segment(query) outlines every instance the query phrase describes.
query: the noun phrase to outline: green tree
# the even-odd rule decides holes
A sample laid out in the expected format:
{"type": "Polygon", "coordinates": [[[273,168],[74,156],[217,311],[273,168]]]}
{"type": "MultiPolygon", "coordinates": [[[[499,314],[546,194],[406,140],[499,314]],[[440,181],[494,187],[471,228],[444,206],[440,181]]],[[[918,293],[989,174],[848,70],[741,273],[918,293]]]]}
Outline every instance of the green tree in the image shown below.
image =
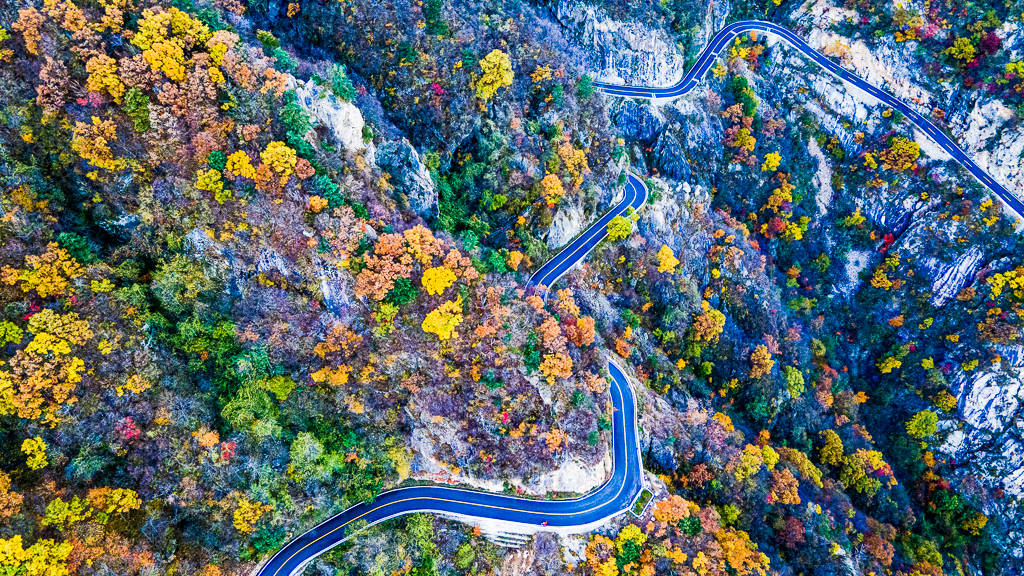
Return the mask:
{"type": "Polygon", "coordinates": [[[925,409],[918,412],[907,422],[906,427],[907,433],[914,438],[922,439],[936,433],[938,419],[936,413],[930,410],[925,409]]]}
{"type": "Polygon", "coordinates": [[[418,294],[418,289],[408,278],[399,278],[395,280],[392,290],[388,292],[385,300],[400,307],[415,300],[418,294]]]}
{"type": "Polygon", "coordinates": [[[443,0],[425,0],[423,6],[423,10],[427,33],[432,35],[443,36],[447,35],[450,30],[448,24],[443,18],[443,0]]]}
{"type": "Polygon", "coordinates": [[[159,266],[153,277],[152,289],[155,296],[167,310],[176,315],[183,315],[191,311],[199,301],[213,295],[218,290],[218,283],[206,275],[199,263],[183,255],[175,255],[159,266]]]}
{"type": "Polygon", "coordinates": [[[580,99],[585,100],[590,98],[594,94],[595,90],[592,78],[588,75],[584,74],[577,83],[577,94],[580,99]]]}
{"type": "Polygon", "coordinates": [[[476,554],[471,544],[467,542],[461,545],[456,551],[454,559],[456,568],[463,571],[467,570],[476,558],[476,554]]]}
{"type": "Polygon", "coordinates": [[[297,94],[293,89],[284,94],[285,105],[280,110],[280,119],[287,133],[299,136],[306,134],[312,127],[310,116],[298,101],[297,94]]]}
{"type": "Polygon", "coordinates": [[[796,398],[800,396],[804,392],[805,386],[805,381],[801,372],[798,368],[791,366],[785,366],[783,370],[787,385],[787,389],[791,397],[796,398]]]}
{"type": "Polygon", "coordinates": [[[85,237],[73,232],[61,232],[57,237],[57,243],[69,253],[74,259],[83,264],[88,264],[97,260],[97,257],[90,246],[88,241],[85,237]]]}
{"type": "Polygon", "coordinates": [[[24,333],[22,329],[10,321],[2,321],[0,324],[0,345],[5,345],[9,343],[20,343],[24,333]]]}
{"type": "Polygon", "coordinates": [[[616,241],[624,239],[630,235],[632,231],[632,222],[626,217],[620,215],[615,217],[607,224],[607,233],[610,240],[616,241]]]}
{"type": "Polygon", "coordinates": [[[246,431],[255,427],[262,422],[272,426],[261,425],[260,429],[268,433],[277,432],[275,423],[278,415],[278,409],[266,392],[251,383],[242,386],[221,411],[221,415],[235,430],[246,431]]]}
{"type": "Polygon", "coordinates": [[[338,98],[343,101],[350,102],[356,98],[357,94],[356,90],[351,80],[348,75],[344,65],[336,65],[331,69],[330,82],[331,92],[338,98]]]}
{"type": "Polygon", "coordinates": [[[134,129],[140,133],[145,133],[150,128],[150,112],[149,108],[150,100],[148,95],[133,87],[128,90],[125,95],[124,106],[124,111],[132,121],[134,129]]]}
{"type": "Polygon", "coordinates": [[[321,479],[324,474],[322,463],[324,452],[323,444],[310,432],[300,432],[296,437],[289,450],[291,466],[296,477],[304,479],[310,478],[321,479]]]}

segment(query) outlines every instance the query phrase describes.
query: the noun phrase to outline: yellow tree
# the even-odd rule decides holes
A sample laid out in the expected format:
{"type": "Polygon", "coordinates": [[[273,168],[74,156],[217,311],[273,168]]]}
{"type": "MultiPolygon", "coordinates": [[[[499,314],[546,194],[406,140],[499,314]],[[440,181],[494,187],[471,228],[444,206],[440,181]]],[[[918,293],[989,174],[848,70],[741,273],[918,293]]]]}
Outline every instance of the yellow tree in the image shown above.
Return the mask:
{"type": "Polygon", "coordinates": [[[615,217],[607,224],[607,230],[608,238],[614,241],[621,240],[629,236],[632,231],[632,222],[626,217],[620,215],[615,217]]]}
{"type": "Polygon", "coordinates": [[[513,270],[518,270],[520,265],[523,261],[524,255],[521,251],[513,250],[509,252],[506,262],[509,267],[513,270]]]}
{"type": "Polygon", "coordinates": [[[21,450],[27,457],[26,465],[33,470],[39,469],[44,467],[48,464],[46,452],[47,447],[45,442],[41,437],[37,436],[32,438],[27,438],[22,442],[21,450]]]}
{"type": "Polygon", "coordinates": [[[614,543],[608,538],[604,536],[596,534],[592,536],[585,549],[585,555],[588,565],[593,571],[596,576],[617,576],[619,572],[616,561],[615,554],[616,551],[614,543]]]}
{"type": "Polygon", "coordinates": [[[270,142],[260,155],[261,161],[280,177],[280,184],[283,186],[288,180],[289,176],[295,172],[298,158],[295,150],[291,148],[284,143],[279,141],[270,142]]]}
{"type": "Polygon", "coordinates": [[[639,547],[643,545],[647,540],[647,535],[641,531],[639,527],[634,524],[628,524],[618,534],[615,541],[616,550],[620,553],[626,548],[628,544],[632,543],[639,547]]]}
{"type": "Polygon", "coordinates": [[[540,371],[545,377],[548,383],[552,385],[556,382],[558,378],[569,378],[572,374],[573,361],[566,353],[559,352],[554,354],[545,354],[543,359],[539,366],[540,371]]]}
{"type": "Polygon", "coordinates": [[[819,458],[822,463],[835,466],[841,463],[844,453],[844,446],[841,439],[836,432],[830,429],[826,429],[819,434],[825,442],[819,453],[819,458]]]}
{"type": "Polygon", "coordinates": [[[749,374],[750,379],[758,379],[770,372],[775,362],[772,358],[771,354],[766,345],[758,345],[750,355],[751,368],[749,374]]]}
{"type": "Polygon", "coordinates": [[[658,263],[658,272],[671,274],[675,272],[676,267],[681,263],[675,256],[674,253],[670,247],[664,244],[663,244],[657,253],[658,263]]]}
{"type": "Polygon", "coordinates": [[[905,171],[917,167],[917,161],[920,156],[920,147],[916,142],[905,137],[899,136],[893,139],[888,149],[884,150],[881,154],[883,162],[883,167],[895,171],[905,171]]]}
{"type": "Polygon", "coordinates": [[[91,506],[98,512],[106,515],[123,514],[139,509],[142,503],[136,491],[131,489],[102,487],[89,490],[87,498],[91,506]]]}
{"type": "Polygon", "coordinates": [[[725,322],[725,317],[723,313],[716,309],[711,307],[707,300],[702,300],[702,312],[694,317],[693,325],[693,336],[696,341],[712,343],[717,341],[724,328],[725,322]]]}
{"type": "Polygon", "coordinates": [[[556,204],[564,195],[565,193],[561,179],[556,174],[547,174],[540,183],[542,193],[547,203],[552,206],[556,204]]]}
{"type": "Polygon", "coordinates": [[[187,63],[186,52],[201,43],[205,43],[212,35],[207,25],[178,9],[173,7],[167,10],[159,9],[147,9],[143,11],[143,17],[138,24],[138,32],[133,36],[131,43],[142,50],[142,56],[153,72],[161,72],[174,82],[180,83],[185,80],[187,72],[187,63]]]}
{"type": "Polygon", "coordinates": [[[449,340],[455,333],[455,328],[463,321],[461,296],[455,300],[449,300],[427,314],[422,323],[421,327],[425,332],[435,334],[440,340],[445,341],[449,340]]]}
{"type": "Polygon", "coordinates": [[[500,88],[510,86],[513,80],[513,72],[509,56],[500,50],[495,49],[485,56],[479,63],[483,73],[476,83],[476,96],[485,101],[493,97],[500,88]]]}
{"type": "Polygon", "coordinates": [[[421,281],[428,294],[435,295],[441,294],[456,281],[456,275],[448,268],[444,266],[430,268],[424,271],[421,281]]]}
{"type": "Polygon", "coordinates": [[[70,573],[67,563],[73,548],[71,542],[59,542],[49,539],[38,540],[28,548],[23,548],[22,535],[15,535],[8,539],[0,539],[0,574],[35,576],[66,576],[70,573]]]}
{"type": "Polygon", "coordinates": [[[735,573],[741,576],[746,576],[751,574],[766,575],[769,567],[769,559],[767,555],[757,551],[757,545],[752,542],[746,532],[728,528],[715,533],[715,538],[721,548],[723,556],[727,565],[735,573]]]}
{"type": "Polygon", "coordinates": [[[249,534],[255,531],[255,525],[262,517],[267,512],[273,509],[272,505],[251,501],[245,497],[239,497],[236,508],[233,514],[233,523],[234,527],[245,534],[249,534]]]}
{"type": "Polygon", "coordinates": [[[109,94],[116,104],[121,104],[126,88],[118,76],[117,61],[103,53],[92,57],[86,63],[86,71],[89,75],[87,79],[86,88],[91,92],[101,93],[105,92],[109,94]]]}
{"type": "Polygon", "coordinates": [[[1018,267],[1013,270],[997,273],[986,278],[986,283],[989,284],[993,299],[999,297],[1006,288],[1010,288],[1014,297],[1018,299],[1024,299],[1024,267],[1018,267]]]}
{"type": "Polygon", "coordinates": [[[57,421],[57,412],[63,404],[75,402],[74,393],[76,386],[83,378],[84,362],[78,357],[71,355],[73,348],[81,345],[94,336],[87,322],[79,319],[77,313],[59,314],[51,309],[44,309],[30,318],[27,329],[34,337],[22,350],[18,350],[8,362],[8,370],[0,370],[0,415],[17,414],[20,418],[33,419],[44,417],[45,421],[52,423],[57,421]]]}
{"type": "Polygon", "coordinates": [[[563,141],[559,146],[557,150],[558,154],[571,178],[571,183],[573,187],[578,187],[582,182],[585,175],[590,173],[589,165],[584,150],[575,148],[571,142],[567,133],[563,135],[563,141]]]}
{"type": "Polygon", "coordinates": [[[807,455],[800,451],[795,449],[785,447],[781,447],[777,449],[781,458],[792,466],[803,476],[810,479],[819,488],[823,486],[822,479],[822,473],[810,460],[807,455]]]}
{"type": "Polygon", "coordinates": [[[226,170],[236,177],[253,180],[256,176],[256,171],[251,162],[251,159],[245,151],[236,151],[228,156],[226,162],[226,170]]]}
{"type": "Polygon", "coordinates": [[[753,137],[750,129],[744,127],[737,130],[731,143],[732,146],[752,152],[756,144],[756,138],[753,137]]]}
{"type": "Polygon", "coordinates": [[[93,115],[90,123],[78,121],[74,125],[71,147],[79,156],[94,166],[106,170],[115,171],[128,167],[128,161],[122,158],[115,158],[110,144],[117,141],[117,125],[110,119],[103,120],[93,115]]]}
{"type": "Polygon", "coordinates": [[[547,433],[543,437],[549,451],[553,453],[562,449],[562,447],[568,443],[568,437],[564,431],[557,429],[553,429],[547,433]]]}
{"type": "Polygon", "coordinates": [[[766,153],[764,161],[761,166],[761,171],[773,171],[777,170],[780,164],[781,160],[781,155],[777,152],[771,152],[767,154],[766,153]]]}
{"type": "Polygon", "coordinates": [[[959,37],[954,40],[952,45],[943,51],[943,53],[957,60],[959,64],[966,65],[975,59],[977,51],[970,38],[966,37],[959,37]]]}
{"type": "Polygon", "coordinates": [[[0,272],[0,280],[9,285],[19,284],[23,292],[35,291],[41,298],[45,298],[62,295],[70,285],[70,281],[83,275],[84,271],[81,265],[65,250],[54,243],[50,243],[44,253],[40,255],[30,255],[25,257],[26,268],[20,270],[5,266],[0,272]]]}

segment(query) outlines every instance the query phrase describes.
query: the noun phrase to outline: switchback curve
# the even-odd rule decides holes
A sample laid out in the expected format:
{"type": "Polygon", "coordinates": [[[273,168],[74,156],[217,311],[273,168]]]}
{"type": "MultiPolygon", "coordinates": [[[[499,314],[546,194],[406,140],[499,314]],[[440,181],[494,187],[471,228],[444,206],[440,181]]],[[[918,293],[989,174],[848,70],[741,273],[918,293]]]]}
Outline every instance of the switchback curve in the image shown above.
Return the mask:
{"type": "Polygon", "coordinates": [[[649,194],[647,186],[640,177],[633,173],[627,171],[624,197],[611,209],[575,239],[563,248],[550,260],[533,274],[529,281],[529,285],[550,287],[570,269],[585,257],[603,240],[607,237],[607,225],[616,216],[627,214],[630,210],[636,211],[646,203],[649,194]]]}
{"type": "Polygon", "coordinates": [[[565,533],[581,533],[590,531],[608,519],[631,508],[641,493],[643,472],[638,440],[636,399],[624,373],[614,362],[609,362],[609,390],[614,411],[612,417],[612,438],[613,468],[611,477],[597,489],[582,497],[562,500],[535,500],[449,487],[419,486],[396,489],[382,493],[374,501],[360,503],[334,516],[289,542],[254,572],[253,576],[297,576],[308,562],[341,543],[357,531],[351,531],[352,525],[358,521],[363,528],[400,515],[421,512],[436,513],[466,521],[491,520],[499,522],[513,530],[530,533],[543,529],[565,533]]]}

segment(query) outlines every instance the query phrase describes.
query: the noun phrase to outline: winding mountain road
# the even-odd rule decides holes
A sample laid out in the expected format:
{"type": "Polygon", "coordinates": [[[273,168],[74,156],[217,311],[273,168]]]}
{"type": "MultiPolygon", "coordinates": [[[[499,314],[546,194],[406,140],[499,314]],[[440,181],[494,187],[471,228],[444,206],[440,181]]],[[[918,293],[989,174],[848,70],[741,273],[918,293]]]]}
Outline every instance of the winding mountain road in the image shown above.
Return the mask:
{"type": "Polygon", "coordinates": [[[640,177],[627,171],[624,197],[609,211],[580,235],[561,250],[548,262],[535,272],[529,280],[529,285],[550,287],[570,269],[584,258],[603,240],[607,237],[607,225],[614,217],[638,210],[646,203],[648,196],[648,189],[640,177]]]}
{"type": "MultiPolygon", "coordinates": [[[[417,486],[383,492],[373,501],[358,504],[334,516],[291,541],[253,572],[253,576],[297,576],[308,562],[339,544],[358,531],[354,526],[366,527],[400,515],[419,512],[437,513],[468,522],[495,521],[513,531],[531,533],[543,529],[569,533],[587,532],[632,507],[641,492],[643,472],[638,441],[636,400],[625,375],[614,362],[609,362],[611,402],[614,408],[612,431],[613,472],[610,478],[596,490],[579,498],[563,500],[534,500],[449,487],[417,486]]],[[[731,24],[717,33],[693,66],[677,84],[664,88],[624,86],[595,82],[596,89],[608,95],[652,99],[668,99],[682,96],[697,86],[718,56],[738,35],[752,31],[771,33],[781,38],[834,76],[863,90],[902,113],[1023,218],[1024,203],[980,168],[953,140],[924,117],[895,97],[865,81],[816,51],[789,30],[774,23],[761,21],[742,21],[731,24]]],[[[607,235],[607,224],[614,217],[640,208],[647,201],[648,191],[640,177],[628,172],[624,197],[609,211],[535,273],[528,285],[549,287],[590,253],[607,235]]]]}
{"type": "Polygon", "coordinates": [[[954,140],[925,117],[898,98],[868,82],[837,64],[833,60],[817,51],[789,29],[774,23],[765,21],[749,20],[732,23],[717,33],[694,64],[678,83],[662,88],[617,85],[601,82],[594,82],[595,87],[602,92],[609,95],[650,99],[672,99],[686,94],[696,87],[718,57],[737,36],[749,32],[761,32],[773,34],[786,42],[833,76],[848,84],[855,86],[887,105],[900,112],[918,128],[927,135],[986,187],[1001,198],[1020,218],[1024,219],[1024,202],[993,178],[972,160],[954,140]]]}
{"type": "Polygon", "coordinates": [[[611,377],[609,390],[614,410],[612,420],[613,471],[611,477],[596,490],[582,497],[563,500],[533,500],[449,487],[421,486],[395,489],[379,495],[375,501],[360,503],[338,514],[291,541],[254,572],[258,576],[291,576],[299,574],[308,562],[339,544],[354,533],[350,530],[355,521],[367,526],[401,515],[419,512],[436,513],[470,522],[493,520],[514,531],[530,534],[542,528],[565,533],[587,532],[631,507],[641,493],[643,472],[638,442],[636,399],[622,370],[613,362],[609,362],[608,369],[611,377]]]}

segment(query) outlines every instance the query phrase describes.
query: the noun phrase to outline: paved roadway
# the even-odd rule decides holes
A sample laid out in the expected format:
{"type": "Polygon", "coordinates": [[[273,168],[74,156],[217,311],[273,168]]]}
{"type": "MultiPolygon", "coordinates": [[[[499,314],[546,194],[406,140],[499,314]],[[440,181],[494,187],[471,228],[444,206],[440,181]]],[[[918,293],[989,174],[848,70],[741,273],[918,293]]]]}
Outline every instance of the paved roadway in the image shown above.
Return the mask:
{"type": "Polygon", "coordinates": [[[648,190],[645,184],[637,175],[627,172],[627,177],[624,198],[583,233],[564,248],[531,276],[528,285],[550,287],[570,269],[585,257],[603,240],[607,237],[607,225],[614,217],[625,214],[631,209],[636,211],[647,202],[648,190]]]}
{"type": "Polygon", "coordinates": [[[520,524],[519,528],[526,532],[542,529],[570,532],[587,532],[611,517],[631,508],[642,491],[642,467],[638,442],[636,401],[625,375],[613,362],[608,367],[611,377],[609,390],[614,408],[612,427],[613,471],[609,480],[596,490],[580,498],[561,500],[533,500],[449,487],[421,486],[397,489],[382,493],[375,501],[361,503],[333,517],[291,541],[253,573],[257,576],[292,576],[300,574],[309,561],[339,544],[352,534],[349,529],[353,522],[361,521],[371,525],[396,516],[417,512],[437,513],[469,520],[495,520],[520,524]]]}
{"type": "Polygon", "coordinates": [[[824,69],[833,76],[849,84],[856,86],[904,115],[918,128],[930,137],[985,186],[1001,198],[1020,218],[1024,218],[1024,202],[998,182],[974,162],[954,140],[925,117],[896,97],[855,75],[811,47],[801,38],[783,26],[765,21],[750,20],[732,23],[716,34],[695,63],[679,82],[672,86],[662,88],[641,86],[625,86],[599,82],[594,83],[598,90],[609,95],[653,99],[672,99],[686,94],[697,86],[723,50],[727,49],[736,36],[752,31],[770,33],[780,38],[824,69]]]}

